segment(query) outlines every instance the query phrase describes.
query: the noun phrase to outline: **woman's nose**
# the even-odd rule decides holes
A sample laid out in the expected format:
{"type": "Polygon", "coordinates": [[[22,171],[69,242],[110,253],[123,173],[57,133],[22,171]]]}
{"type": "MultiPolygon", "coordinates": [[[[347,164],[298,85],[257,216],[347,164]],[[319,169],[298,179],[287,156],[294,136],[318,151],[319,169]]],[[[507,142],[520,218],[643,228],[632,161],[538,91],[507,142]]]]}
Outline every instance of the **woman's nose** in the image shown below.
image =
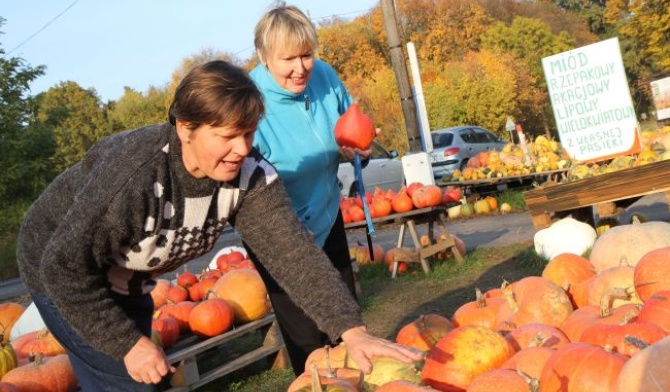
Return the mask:
{"type": "Polygon", "coordinates": [[[247,137],[241,136],[234,139],[234,144],[232,150],[237,154],[241,156],[247,156],[252,148],[253,139],[247,137]]]}

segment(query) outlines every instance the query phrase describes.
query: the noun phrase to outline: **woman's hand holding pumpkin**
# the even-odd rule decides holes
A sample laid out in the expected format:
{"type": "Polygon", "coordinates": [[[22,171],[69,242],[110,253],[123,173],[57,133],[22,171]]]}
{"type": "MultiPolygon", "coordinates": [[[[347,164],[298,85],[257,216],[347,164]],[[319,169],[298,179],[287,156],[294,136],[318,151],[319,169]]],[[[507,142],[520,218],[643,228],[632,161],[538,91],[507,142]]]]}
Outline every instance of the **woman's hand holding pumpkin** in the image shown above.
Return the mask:
{"type": "Polygon", "coordinates": [[[131,349],[124,358],[124,363],[129,374],[134,380],[140,383],[152,384],[158,384],[165,375],[176,370],[173,366],[170,366],[162,349],[155,344],[148,338],[143,336],[131,349]]]}
{"type": "Polygon", "coordinates": [[[390,357],[406,363],[410,363],[422,360],[424,353],[408,347],[381,338],[375,337],[369,334],[365,326],[361,326],[352,328],[344,332],[341,337],[347,349],[349,355],[359,366],[365,374],[369,374],[372,370],[372,358],[379,357],[390,357]]]}

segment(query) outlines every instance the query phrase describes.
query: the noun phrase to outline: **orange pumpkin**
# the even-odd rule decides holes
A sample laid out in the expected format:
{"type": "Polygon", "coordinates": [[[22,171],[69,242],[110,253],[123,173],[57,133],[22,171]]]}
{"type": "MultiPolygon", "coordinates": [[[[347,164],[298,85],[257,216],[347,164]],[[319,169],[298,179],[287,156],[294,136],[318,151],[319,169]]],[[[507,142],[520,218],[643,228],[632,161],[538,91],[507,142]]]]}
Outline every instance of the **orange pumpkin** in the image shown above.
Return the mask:
{"type": "Polygon", "coordinates": [[[540,378],[543,369],[547,361],[556,350],[555,348],[547,347],[527,347],[517,352],[509,359],[501,365],[501,369],[510,369],[516,371],[521,372],[531,378],[536,380],[540,378]]]}
{"type": "Polygon", "coordinates": [[[418,385],[414,383],[408,381],[402,380],[393,380],[382,385],[375,389],[375,392],[428,392],[432,391],[435,392],[436,390],[430,387],[418,385]]]}
{"type": "Polygon", "coordinates": [[[517,281],[503,289],[503,293],[506,302],[501,305],[496,317],[495,330],[510,331],[525,324],[536,323],[541,323],[556,327],[560,326],[573,310],[572,304],[565,291],[554,283],[542,277],[530,276],[517,281]]]}
{"type": "Polygon", "coordinates": [[[385,252],[383,247],[377,243],[373,243],[373,249],[374,257],[371,258],[368,244],[359,244],[353,247],[353,251],[352,258],[356,261],[358,265],[375,264],[373,265],[381,264],[384,260],[385,252]]]}
{"type": "Polygon", "coordinates": [[[453,314],[452,319],[455,326],[477,325],[490,328],[494,327],[496,315],[500,306],[506,301],[501,297],[487,297],[481,293],[480,289],[476,289],[476,298],[474,301],[468,302],[460,306],[453,314]]]}
{"type": "Polygon", "coordinates": [[[152,324],[152,331],[157,333],[160,338],[160,344],[164,349],[168,349],[174,345],[178,341],[180,334],[180,329],[179,322],[171,316],[166,316],[160,317],[160,309],[154,313],[152,324]]]}
{"type": "Polygon", "coordinates": [[[581,334],[580,341],[597,345],[610,348],[614,351],[630,357],[640,351],[640,341],[649,346],[668,335],[662,328],[652,323],[638,322],[624,322],[620,324],[608,324],[596,323],[586,327],[581,334]]]}
{"type": "Polygon", "coordinates": [[[189,292],[184,286],[174,285],[169,287],[166,295],[166,299],[168,303],[177,303],[185,301],[189,299],[189,292]]]}
{"type": "Polygon", "coordinates": [[[371,119],[361,112],[356,102],[354,102],[349,107],[340,117],[335,124],[334,134],[336,142],[340,146],[345,146],[357,149],[364,150],[369,149],[376,134],[376,130],[371,119]]]}
{"type": "Polygon", "coordinates": [[[574,294],[577,284],[595,275],[595,270],[588,259],[576,254],[568,253],[563,253],[556,256],[549,261],[543,270],[541,276],[551,281],[566,290],[572,302],[575,306],[574,294]]]}
{"type": "Polygon", "coordinates": [[[327,345],[321,348],[316,349],[310,353],[305,362],[305,369],[309,369],[313,365],[319,368],[351,368],[358,369],[358,365],[354,361],[350,359],[344,343],[341,343],[333,347],[327,345]]]}
{"type": "Polygon", "coordinates": [[[590,305],[596,305],[601,306],[602,302],[611,302],[611,306],[615,308],[628,303],[642,303],[634,290],[634,267],[625,265],[613,267],[603,271],[595,275],[588,288],[589,293],[588,300],[590,305]]]}
{"type": "Polygon", "coordinates": [[[466,326],[456,328],[447,334],[428,352],[421,376],[423,383],[443,391],[464,391],[476,377],[485,372],[499,367],[515,353],[514,348],[499,334],[488,328],[477,326],[466,326]]]}
{"type": "Polygon", "coordinates": [[[189,320],[189,328],[194,334],[205,338],[216,336],[223,333],[229,329],[232,325],[234,317],[234,311],[230,304],[225,300],[217,298],[212,298],[203,301],[196,305],[190,313],[189,320]]]}
{"type": "Polygon", "coordinates": [[[363,373],[357,369],[338,368],[330,369],[317,369],[315,366],[310,368],[296,378],[289,386],[287,392],[311,392],[313,383],[315,380],[322,388],[324,392],[330,391],[335,392],[356,392],[360,390],[363,378],[363,373]]]}
{"type": "Polygon", "coordinates": [[[167,297],[168,291],[172,284],[168,279],[162,279],[158,278],[160,279],[155,279],[156,285],[151,291],[150,294],[153,300],[154,304],[154,309],[158,309],[167,303],[167,297]]]}
{"type": "Polygon", "coordinates": [[[658,248],[647,253],[642,257],[634,268],[634,283],[636,292],[641,301],[646,301],[655,293],[662,290],[670,290],[670,284],[667,279],[670,274],[670,247],[658,248]]]}
{"type": "Polygon", "coordinates": [[[601,392],[608,392],[614,390],[620,372],[628,358],[620,354],[607,351],[599,346],[578,342],[572,342],[561,347],[549,358],[544,367],[539,382],[541,391],[601,392]]]}
{"type": "Polygon", "coordinates": [[[46,327],[40,330],[27,333],[22,335],[10,342],[19,360],[40,354],[44,356],[53,356],[66,353],[65,349],[56,339],[46,327]]]}
{"type": "Polygon", "coordinates": [[[191,301],[182,301],[182,302],[171,304],[167,304],[163,306],[159,309],[159,317],[172,317],[178,322],[180,331],[181,333],[188,331],[189,325],[190,314],[192,310],[198,303],[191,301]]]}
{"type": "Polygon", "coordinates": [[[414,191],[411,197],[414,206],[419,209],[429,207],[437,206],[441,204],[442,199],[442,195],[441,188],[435,185],[426,185],[414,191]]]}
{"type": "Polygon", "coordinates": [[[412,201],[406,190],[403,189],[397,194],[395,198],[393,198],[391,203],[393,211],[397,213],[402,213],[410,211],[414,208],[412,201]]]}
{"type": "Polygon", "coordinates": [[[271,305],[269,301],[266,288],[258,272],[254,269],[236,269],[228,272],[219,279],[212,288],[208,297],[209,298],[212,294],[216,297],[227,301],[233,307],[235,321],[246,322],[257,320],[266,316],[271,311],[271,305]]]}
{"type": "Polygon", "coordinates": [[[9,341],[10,337],[11,330],[14,325],[26,309],[24,305],[18,303],[12,302],[0,303],[0,343],[5,343],[9,341]]]}
{"type": "Polygon", "coordinates": [[[569,315],[560,327],[560,328],[570,340],[572,342],[578,342],[585,328],[594,323],[615,324],[619,324],[626,319],[633,319],[640,311],[636,304],[627,304],[616,308],[606,307],[601,309],[599,306],[591,305],[584,306],[577,309],[569,315]]]}
{"type": "Polygon", "coordinates": [[[187,289],[194,284],[198,283],[198,277],[192,272],[188,270],[186,266],[184,266],[184,271],[177,275],[176,284],[187,289]]]}
{"type": "Polygon", "coordinates": [[[412,347],[422,351],[426,351],[433,347],[441,338],[449,332],[454,329],[454,326],[448,318],[437,314],[427,314],[419,316],[419,318],[404,326],[400,329],[396,337],[396,342],[405,346],[412,347]]]}
{"type": "Polygon", "coordinates": [[[64,391],[73,391],[77,386],[78,382],[67,354],[60,354],[52,357],[45,357],[38,355],[33,362],[26,365],[15,368],[3,376],[2,382],[12,384],[17,387],[20,391],[41,392],[64,391]]]}
{"type": "Polygon", "coordinates": [[[528,380],[514,370],[504,369],[493,369],[482,374],[473,380],[473,382],[467,387],[467,392],[488,392],[500,390],[501,386],[504,386],[504,392],[527,392],[531,390],[529,384],[530,380],[528,380]]]}
{"type": "Polygon", "coordinates": [[[526,324],[516,328],[505,335],[505,337],[516,350],[520,350],[529,347],[546,347],[557,348],[570,342],[569,338],[559,328],[539,323],[526,324]]]}
{"type": "Polygon", "coordinates": [[[648,322],[656,324],[663,329],[666,333],[670,334],[670,290],[662,290],[653,295],[643,303],[638,315],[637,320],[640,322],[648,322]]]}

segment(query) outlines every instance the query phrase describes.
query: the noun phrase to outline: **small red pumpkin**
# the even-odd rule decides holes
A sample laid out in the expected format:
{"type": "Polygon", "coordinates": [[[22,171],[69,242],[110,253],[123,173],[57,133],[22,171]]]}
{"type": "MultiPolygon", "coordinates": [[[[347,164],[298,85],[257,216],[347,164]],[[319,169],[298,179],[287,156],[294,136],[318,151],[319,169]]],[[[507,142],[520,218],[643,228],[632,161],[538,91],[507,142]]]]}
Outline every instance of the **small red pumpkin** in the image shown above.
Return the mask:
{"type": "Polygon", "coordinates": [[[350,147],[355,149],[366,150],[371,146],[373,140],[376,135],[376,131],[371,119],[361,112],[357,104],[354,101],[340,118],[336,122],[334,131],[335,139],[338,145],[343,146],[350,147]]]}

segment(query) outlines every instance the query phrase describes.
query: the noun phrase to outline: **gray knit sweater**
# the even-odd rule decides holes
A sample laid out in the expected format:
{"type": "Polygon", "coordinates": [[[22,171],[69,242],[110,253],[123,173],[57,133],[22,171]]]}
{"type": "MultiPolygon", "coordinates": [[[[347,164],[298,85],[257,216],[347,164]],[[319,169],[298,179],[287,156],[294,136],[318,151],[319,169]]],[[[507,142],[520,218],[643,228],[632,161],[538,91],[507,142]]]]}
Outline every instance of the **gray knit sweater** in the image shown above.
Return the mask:
{"type": "Polygon", "coordinates": [[[31,291],[50,297],[73,327],[95,348],[117,359],[122,359],[142,335],[110,297],[110,290],[124,295],[138,295],[149,292],[155,284],[154,279],[211,250],[228,221],[264,263],[267,269],[293,299],[331,338],[336,339],[349,328],[363,324],[360,309],[331,263],[296,217],[282,184],[273,167],[254,150],[245,161],[238,177],[233,183],[220,183],[207,178],[197,179],[188,174],[183,164],[180,145],[174,126],[163,124],[120,133],[103,140],[90,149],[84,160],[59,175],[31,207],[21,228],[17,248],[17,258],[22,279],[31,291]]]}

